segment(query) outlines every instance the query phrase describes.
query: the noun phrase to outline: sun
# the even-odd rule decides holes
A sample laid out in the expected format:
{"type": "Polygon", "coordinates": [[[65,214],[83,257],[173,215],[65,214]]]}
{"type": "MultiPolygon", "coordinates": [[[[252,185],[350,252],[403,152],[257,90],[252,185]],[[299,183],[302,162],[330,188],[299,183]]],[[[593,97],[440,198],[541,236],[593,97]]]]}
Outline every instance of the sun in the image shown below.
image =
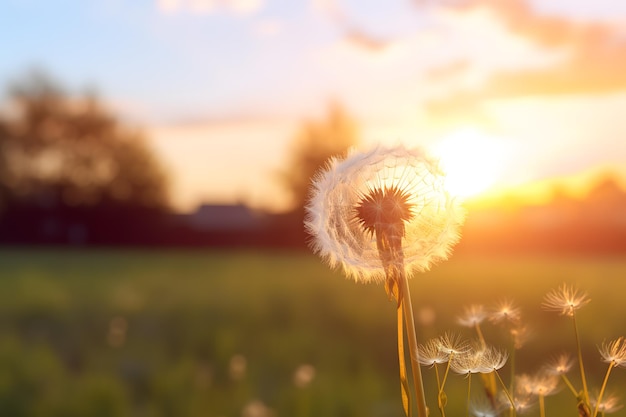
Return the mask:
{"type": "Polygon", "coordinates": [[[463,198],[467,198],[477,196],[489,190],[497,184],[500,176],[506,168],[512,153],[510,145],[503,139],[487,135],[477,130],[467,129],[457,131],[445,137],[431,148],[431,152],[440,159],[442,167],[446,173],[446,182],[448,190],[451,194],[463,198]]]}

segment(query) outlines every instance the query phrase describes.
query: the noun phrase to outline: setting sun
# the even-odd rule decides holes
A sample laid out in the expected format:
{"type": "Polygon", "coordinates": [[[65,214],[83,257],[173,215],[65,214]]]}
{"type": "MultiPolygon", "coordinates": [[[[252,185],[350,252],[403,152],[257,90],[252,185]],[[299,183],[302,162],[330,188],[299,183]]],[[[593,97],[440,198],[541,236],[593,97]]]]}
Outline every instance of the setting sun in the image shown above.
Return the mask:
{"type": "Polygon", "coordinates": [[[432,148],[432,153],[440,159],[443,168],[447,175],[447,188],[453,194],[463,198],[472,197],[485,192],[496,184],[506,165],[511,153],[510,146],[498,138],[492,137],[475,130],[460,130],[445,137],[432,148]]]}

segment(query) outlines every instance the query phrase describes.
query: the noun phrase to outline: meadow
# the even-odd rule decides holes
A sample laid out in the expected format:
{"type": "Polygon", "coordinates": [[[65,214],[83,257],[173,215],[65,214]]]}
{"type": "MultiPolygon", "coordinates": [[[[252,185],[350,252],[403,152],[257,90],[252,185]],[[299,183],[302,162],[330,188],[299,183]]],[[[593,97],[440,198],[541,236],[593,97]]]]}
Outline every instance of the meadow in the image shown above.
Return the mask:
{"type": "MultiPolygon", "coordinates": [[[[395,305],[388,300],[382,285],[353,283],[309,253],[271,251],[13,250],[0,250],[0,416],[165,417],[206,416],[224,417],[303,416],[402,416],[398,376],[395,305]]],[[[461,254],[410,280],[420,342],[452,330],[468,338],[476,337],[472,329],[462,327],[456,322],[466,306],[478,303],[489,307],[506,298],[516,301],[532,336],[516,354],[516,372],[532,373],[556,355],[565,351],[576,354],[572,320],[541,308],[544,295],[562,283],[574,284],[588,293],[592,301],[576,313],[590,387],[600,386],[606,369],[596,348],[603,342],[626,334],[626,261],[625,257],[475,256],[461,254]]],[[[467,378],[451,374],[449,383],[447,415],[465,415],[467,378]]],[[[546,400],[547,416],[576,415],[572,393],[564,389],[546,400]]],[[[486,322],[483,328],[487,342],[506,349],[510,342],[500,326],[486,322]]],[[[608,389],[626,401],[626,369],[614,369],[608,389]]],[[[432,369],[422,368],[432,416],[438,415],[432,369]]],[[[480,397],[480,378],[475,378],[471,392],[480,397]]],[[[500,373],[508,380],[511,364],[507,364],[500,373]]],[[[576,369],[571,372],[572,382],[581,385],[576,369]]],[[[536,406],[526,415],[540,415],[536,406]]],[[[623,407],[614,416],[626,416],[623,407]]]]}

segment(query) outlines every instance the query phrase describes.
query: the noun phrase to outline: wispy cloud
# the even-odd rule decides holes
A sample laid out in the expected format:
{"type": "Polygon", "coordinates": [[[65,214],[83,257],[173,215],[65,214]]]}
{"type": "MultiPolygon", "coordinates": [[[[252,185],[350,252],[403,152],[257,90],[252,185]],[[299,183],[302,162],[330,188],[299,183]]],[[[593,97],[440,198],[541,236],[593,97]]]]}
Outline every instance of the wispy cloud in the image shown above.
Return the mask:
{"type": "MultiPolygon", "coordinates": [[[[525,96],[573,94],[591,94],[626,91],[626,32],[622,26],[609,21],[588,21],[569,19],[561,16],[549,15],[536,11],[527,0],[468,0],[468,1],[449,3],[446,7],[456,13],[466,14],[482,10],[488,11],[496,19],[504,25],[509,32],[528,40],[544,50],[561,52],[564,59],[556,60],[552,64],[534,68],[521,67],[504,69],[493,73],[479,86],[461,91],[450,91],[448,95],[430,103],[428,109],[438,114],[448,113],[452,114],[477,108],[482,101],[497,98],[511,98],[525,96]]],[[[452,79],[459,76],[470,68],[457,68],[452,72],[445,66],[433,74],[440,82],[444,78],[452,79]]]]}
{"type": "Polygon", "coordinates": [[[250,14],[255,12],[262,8],[263,4],[263,0],[156,0],[157,9],[164,14],[174,14],[182,12],[197,14],[210,14],[221,10],[230,12],[236,14],[250,14]]]}

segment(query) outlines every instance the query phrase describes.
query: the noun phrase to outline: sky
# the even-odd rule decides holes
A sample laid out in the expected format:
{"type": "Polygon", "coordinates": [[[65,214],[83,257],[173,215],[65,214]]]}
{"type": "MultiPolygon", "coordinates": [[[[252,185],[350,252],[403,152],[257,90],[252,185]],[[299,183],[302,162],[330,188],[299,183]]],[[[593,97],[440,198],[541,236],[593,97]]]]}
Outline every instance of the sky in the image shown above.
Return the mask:
{"type": "Polygon", "coordinates": [[[288,204],[278,174],[287,162],[300,125],[309,120],[323,120],[331,102],[339,102],[358,123],[363,144],[398,143],[425,147],[441,158],[460,194],[468,195],[511,187],[542,179],[609,169],[626,170],[626,2],[617,0],[91,0],[2,0],[0,7],[0,83],[8,85],[33,69],[42,69],[70,91],[96,90],[114,113],[145,130],[148,142],[170,174],[174,207],[182,211],[193,210],[197,204],[244,202],[260,208],[281,209],[288,204]]]}

